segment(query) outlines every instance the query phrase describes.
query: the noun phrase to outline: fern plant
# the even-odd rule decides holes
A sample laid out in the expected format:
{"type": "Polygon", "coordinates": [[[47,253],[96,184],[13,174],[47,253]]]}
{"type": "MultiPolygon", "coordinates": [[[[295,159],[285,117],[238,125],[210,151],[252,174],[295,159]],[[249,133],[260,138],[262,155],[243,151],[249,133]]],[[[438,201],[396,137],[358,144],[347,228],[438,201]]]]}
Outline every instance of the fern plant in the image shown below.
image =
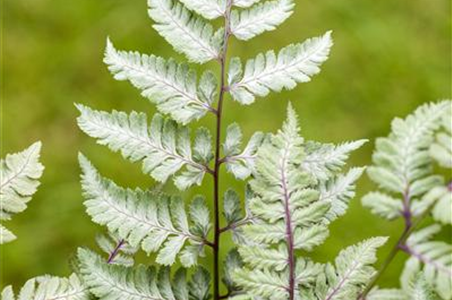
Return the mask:
{"type": "MultiPolygon", "coordinates": [[[[302,300],[348,300],[366,297],[370,290],[372,299],[432,299],[436,292],[445,295],[444,278],[425,265],[423,274],[416,258],[425,257],[428,263],[438,256],[436,243],[428,241],[438,224],[413,234],[411,222],[403,237],[403,249],[415,257],[407,266],[406,282],[401,291],[372,289],[379,274],[372,265],[376,262],[376,250],[386,242],[387,237],[373,237],[344,248],[332,263],[318,263],[309,255],[328,238],[330,224],[346,213],[349,202],[355,195],[355,184],[364,171],[364,167],[345,168],[349,155],[368,141],[358,140],[336,145],[306,140],[302,137],[296,113],[289,103],[286,121],[276,133],[254,133],[244,147],[241,129],[237,123],[222,125],[223,104],[227,97],[246,106],[271,93],[294,88],[300,83],[310,81],[328,57],[332,45],[331,32],[285,47],[277,52],[270,50],[242,63],[239,57],[228,58],[229,41],[233,38],[244,41],[276,28],[293,13],[293,0],[258,1],[251,0],[149,0],[148,11],[158,33],[191,63],[219,62],[220,74],[207,70],[200,77],[190,64],[155,56],[118,50],[108,38],[104,60],[115,79],[129,81],[160,111],[151,118],[141,112],[99,111],[78,103],[78,125],[85,133],[132,162],[140,162],[144,173],[151,176],[160,185],[146,190],[126,188],[103,176],[83,154],[78,155],[83,176],[81,180],[86,211],[95,223],[106,227],[106,234],[98,236],[97,242],[104,255],[83,248],[79,248],[74,274],[67,278],[45,276],[32,279],[25,284],[16,299],[11,287],[4,288],[2,295],[3,300],[56,299],[77,300],[94,298],[104,300],[302,300]],[[205,177],[212,177],[214,195],[199,195],[188,201],[179,196],[163,192],[160,187],[171,180],[180,191],[205,183],[205,177]],[[237,179],[243,181],[244,193],[222,186],[222,167],[237,179]],[[207,115],[215,117],[213,133],[208,128],[197,128],[193,135],[189,124],[207,115]],[[137,264],[133,258],[139,250],[148,253],[151,264],[137,264]],[[227,250],[221,240],[230,233],[236,247],[227,250]],[[222,18],[223,26],[216,30],[210,21],[222,18]],[[220,262],[220,253],[229,250],[224,262],[220,262]],[[211,262],[202,267],[200,257],[211,262]]],[[[385,189],[425,197],[412,203],[411,216],[423,216],[435,204],[434,214],[439,222],[451,223],[442,209],[450,204],[439,176],[430,176],[426,170],[430,155],[448,167],[450,127],[443,118],[444,128],[433,144],[433,134],[438,128],[448,102],[422,108],[418,114],[405,122],[396,120],[397,133],[379,144],[377,153],[386,151],[390,154],[376,154],[376,165],[368,171],[385,189]],[[399,166],[405,177],[399,178],[399,166]],[[392,162],[391,155],[401,156],[392,162]]],[[[397,212],[400,207],[390,196],[373,193],[365,201],[374,211],[392,218],[406,214],[397,212]]],[[[441,253],[451,252],[448,246],[441,244],[441,253]]],[[[18,189],[14,189],[21,197],[31,195],[18,189]]],[[[36,170],[29,178],[39,177],[36,170]]]]}
{"type": "Polygon", "coordinates": [[[443,175],[434,172],[435,161],[441,167],[451,168],[452,152],[451,122],[452,118],[452,101],[446,100],[440,102],[423,105],[405,119],[396,118],[392,124],[392,131],[388,137],[378,139],[373,157],[374,165],[368,168],[369,177],[379,185],[380,191],[368,193],[362,200],[363,205],[371,209],[373,213],[389,220],[402,218],[405,224],[401,235],[381,268],[362,295],[363,300],[370,291],[368,299],[439,299],[448,300],[452,299],[452,245],[445,241],[431,239],[441,231],[441,226],[450,226],[452,222],[452,182],[447,183],[443,175]],[[409,255],[401,279],[401,290],[372,289],[396,255],[400,250],[409,255]],[[428,285],[432,295],[437,296],[415,298],[412,293],[413,280],[418,280],[420,285],[428,285]],[[430,216],[435,223],[423,228],[419,228],[422,222],[430,216]],[[420,272],[424,274],[424,279],[416,279],[420,272]]]}

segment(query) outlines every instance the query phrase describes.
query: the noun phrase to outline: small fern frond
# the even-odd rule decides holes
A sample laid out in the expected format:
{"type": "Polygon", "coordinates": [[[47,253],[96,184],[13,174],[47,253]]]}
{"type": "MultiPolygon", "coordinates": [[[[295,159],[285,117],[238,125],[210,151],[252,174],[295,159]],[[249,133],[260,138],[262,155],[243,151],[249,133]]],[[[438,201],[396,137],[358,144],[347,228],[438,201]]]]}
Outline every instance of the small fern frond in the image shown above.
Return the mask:
{"type": "Polygon", "coordinates": [[[160,112],[164,114],[169,114],[177,123],[185,124],[201,118],[209,111],[213,111],[211,105],[216,95],[217,85],[217,81],[214,75],[210,72],[205,72],[200,81],[198,90],[196,72],[189,68],[187,64],[180,64],[171,59],[167,61],[165,59],[152,55],[143,55],[136,52],[117,51],[108,39],[107,44],[104,61],[107,64],[109,69],[117,80],[128,80],[136,87],[141,90],[141,94],[155,104],[160,112]]]}
{"type": "Polygon", "coordinates": [[[310,81],[310,77],[320,72],[319,66],[328,58],[329,52],[332,45],[331,33],[327,32],[324,36],[310,39],[301,44],[294,44],[282,49],[277,55],[273,51],[269,51],[265,54],[260,54],[255,58],[247,61],[244,73],[239,58],[232,59],[228,77],[229,79],[229,90],[234,99],[242,104],[250,104],[254,102],[256,96],[263,97],[269,94],[270,91],[280,92],[283,89],[293,89],[298,83],[310,81]]]}
{"type": "Polygon", "coordinates": [[[191,62],[204,63],[219,57],[220,48],[222,33],[222,29],[215,34],[212,26],[199,17],[195,15],[187,9],[180,3],[174,0],[148,0],[149,11],[149,16],[157,23],[153,26],[174,48],[178,52],[185,54],[191,62]]]}
{"type": "MultiPolygon", "coordinates": [[[[40,184],[39,180],[42,175],[44,168],[39,161],[41,146],[41,142],[36,142],[28,148],[19,153],[11,154],[7,154],[5,158],[0,160],[0,220],[10,220],[12,215],[24,211],[27,207],[28,203],[40,184]]],[[[0,226],[0,244],[6,243],[15,239],[14,234],[3,226],[0,226]]]]}
{"type": "Polygon", "coordinates": [[[182,199],[148,191],[124,189],[109,180],[102,178],[97,171],[85,157],[80,156],[80,164],[83,171],[82,186],[86,200],[85,205],[88,213],[92,218],[94,222],[108,227],[109,231],[116,232],[120,238],[126,240],[133,248],[141,244],[142,249],[148,253],[159,251],[155,262],[164,265],[172,265],[179,254],[182,265],[191,266],[195,264],[199,255],[203,255],[203,248],[206,243],[206,237],[210,228],[210,223],[207,217],[200,217],[201,214],[207,214],[208,210],[204,203],[197,199],[192,203],[191,212],[193,227],[191,229],[182,199]],[[206,228],[204,231],[194,230],[199,227],[206,228]],[[190,245],[185,244],[190,241],[190,245]]]}
{"type": "Polygon", "coordinates": [[[40,277],[28,280],[21,290],[18,296],[16,297],[11,286],[6,287],[1,294],[1,300],[38,300],[42,299],[49,300],[53,299],[76,300],[88,300],[90,299],[88,291],[84,284],[77,275],[73,274],[68,278],[64,278],[45,276],[40,277]]]}
{"type": "Polygon", "coordinates": [[[105,261],[101,260],[99,256],[88,250],[83,249],[79,249],[78,254],[81,272],[89,288],[90,292],[100,299],[105,300],[183,300],[206,300],[210,297],[209,292],[210,277],[205,269],[198,268],[191,277],[191,281],[187,283],[187,275],[185,269],[179,269],[171,279],[169,267],[161,267],[159,271],[153,267],[149,267],[141,265],[133,268],[124,266],[107,264],[105,261]]]}
{"type": "Polygon", "coordinates": [[[210,148],[206,148],[207,138],[205,130],[200,130],[198,136],[195,140],[194,153],[192,154],[190,138],[188,129],[178,125],[173,121],[164,118],[158,114],[154,116],[149,127],[146,114],[133,112],[129,114],[115,111],[111,113],[93,110],[82,105],[76,105],[81,113],[78,119],[79,127],[88,135],[98,139],[98,144],[107,145],[112,151],[120,151],[123,157],[132,161],[143,161],[143,172],[149,174],[158,182],[166,182],[169,177],[174,175],[186,165],[186,170],[175,177],[175,183],[178,188],[183,190],[195,184],[200,185],[206,172],[209,172],[206,161],[213,156],[204,152],[210,148]]]}
{"type": "Polygon", "coordinates": [[[242,40],[248,40],[266,31],[272,31],[276,29],[276,27],[283,23],[293,12],[294,4],[292,0],[278,0],[274,1],[270,1],[262,3],[252,7],[250,9],[239,11],[233,11],[231,15],[231,33],[239,39],[242,40]]]}

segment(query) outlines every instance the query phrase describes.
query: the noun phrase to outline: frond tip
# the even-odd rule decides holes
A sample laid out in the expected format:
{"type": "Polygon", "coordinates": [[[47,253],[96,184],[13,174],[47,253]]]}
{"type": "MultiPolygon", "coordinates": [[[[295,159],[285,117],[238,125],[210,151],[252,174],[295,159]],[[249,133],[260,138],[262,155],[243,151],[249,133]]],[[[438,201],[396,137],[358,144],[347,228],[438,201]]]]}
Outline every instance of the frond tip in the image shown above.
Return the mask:
{"type": "MultiPolygon", "coordinates": [[[[0,220],[10,220],[12,215],[22,212],[27,208],[28,203],[40,184],[39,180],[42,175],[44,168],[39,161],[41,146],[41,142],[36,142],[28,148],[19,153],[11,154],[7,154],[5,158],[0,160],[0,220]]],[[[15,239],[14,234],[3,226],[0,225],[0,244],[6,243],[15,239]]]]}

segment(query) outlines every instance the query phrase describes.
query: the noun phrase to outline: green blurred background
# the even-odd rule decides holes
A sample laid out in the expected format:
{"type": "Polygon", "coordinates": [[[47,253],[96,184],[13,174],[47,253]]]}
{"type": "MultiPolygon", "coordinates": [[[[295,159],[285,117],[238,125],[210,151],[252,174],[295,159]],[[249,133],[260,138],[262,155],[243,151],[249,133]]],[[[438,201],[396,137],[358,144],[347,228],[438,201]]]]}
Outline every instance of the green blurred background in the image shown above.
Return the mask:
{"type": "MultiPolygon", "coordinates": [[[[113,178],[121,185],[146,187],[154,184],[150,178],[141,174],[139,165],[128,162],[81,133],[76,126],[77,113],[73,103],[78,102],[100,109],[138,110],[153,114],[155,108],[128,83],[114,81],[102,63],[103,48],[108,34],[119,49],[134,50],[182,60],[151,27],[152,22],[147,16],[145,0],[82,0],[72,1],[50,0],[7,0],[3,2],[2,89],[2,154],[21,150],[37,139],[43,142],[42,161],[46,167],[41,187],[27,210],[8,223],[19,239],[1,248],[2,285],[9,284],[21,285],[28,278],[42,274],[67,275],[70,271],[68,260],[79,246],[94,247],[93,237],[103,229],[93,224],[84,212],[79,182],[78,151],[85,153],[105,176],[113,178]]],[[[275,131],[284,119],[287,101],[291,100],[299,113],[305,138],[336,142],[387,135],[391,118],[406,115],[421,103],[451,96],[451,9],[449,0],[412,0],[408,1],[372,0],[302,0],[297,2],[296,12],[279,30],[264,34],[248,43],[232,40],[231,54],[247,58],[267,49],[276,48],[333,30],[335,42],[331,57],[311,83],[301,85],[294,90],[271,95],[249,107],[242,107],[228,99],[225,105],[225,123],[239,122],[247,138],[256,130],[275,131]]],[[[330,238],[315,254],[316,260],[325,261],[335,256],[341,248],[373,235],[391,235],[391,244],[401,230],[402,223],[388,223],[373,216],[360,206],[360,196],[374,187],[366,177],[359,181],[358,195],[353,201],[347,215],[334,223],[330,238]]],[[[351,161],[353,165],[369,165],[373,145],[372,141],[354,154],[351,161]]],[[[383,279],[382,285],[395,284],[405,255],[401,255],[383,279]]],[[[196,193],[211,194],[211,181],[207,178],[204,189],[196,188],[184,194],[187,199],[196,193]]],[[[242,189],[243,185],[224,175],[223,189],[230,186],[242,189]]],[[[208,117],[192,126],[206,125],[212,128],[214,118],[208,117]]],[[[381,258],[388,251],[387,247],[379,253],[381,258]]],[[[214,64],[206,65],[217,70],[214,64]]]]}

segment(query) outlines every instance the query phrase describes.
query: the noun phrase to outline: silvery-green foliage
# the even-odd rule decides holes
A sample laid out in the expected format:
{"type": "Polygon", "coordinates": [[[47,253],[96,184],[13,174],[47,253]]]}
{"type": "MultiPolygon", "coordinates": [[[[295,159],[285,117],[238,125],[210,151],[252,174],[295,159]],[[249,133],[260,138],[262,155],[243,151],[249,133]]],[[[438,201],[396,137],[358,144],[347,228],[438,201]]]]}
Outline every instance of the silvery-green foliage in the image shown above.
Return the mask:
{"type": "Polygon", "coordinates": [[[78,254],[80,265],[81,273],[91,293],[100,299],[105,300],[204,300],[208,300],[210,296],[209,293],[210,277],[204,269],[198,268],[191,277],[190,281],[188,281],[186,270],[180,268],[171,279],[171,273],[169,267],[161,267],[158,271],[156,268],[142,265],[135,267],[108,264],[97,255],[90,251],[83,249],[79,249],[78,254]]]}
{"type": "Polygon", "coordinates": [[[101,177],[89,161],[84,157],[80,155],[80,163],[83,169],[82,186],[86,200],[85,205],[88,213],[96,223],[107,226],[110,231],[117,232],[118,237],[126,241],[133,247],[140,245],[142,249],[148,253],[158,252],[156,262],[163,265],[172,265],[178,255],[183,266],[191,266],[196,264],[198,256],[204,253],[205,240],[211,227],[209,212],[203,198],[196,197],[190,205],[190,223],[182,199],[178,197],[171,197],[159,192],[125,189],[118,186],[110,180],[101,177]]]}
{"type": "Polygon", "coordinates": [[[6,287],[2,292],[1,297],[2,300],[48,300],[53,299],[76,300],[86,300],[90,299],[88,291],[84,284],[77,275],[73,274],[67,278],[44,276],[28,280],[21,289],[17,297],[15,296],[11,286],[6,287]]]}
{"type": "Polygon", "coordinates": [[[404,289],[380,289],[376,288],[367,296],[366,300],[441,300],[425,279],[424,275],[420,273],[413,273],[411,278],[407,278],[406,285],[404,285],[404,289]]]}
{"type": "Polygon", "coordinates": [[[430,147],[430,155],[443,167],[448,168],[452,168],[452,123],[452,102],[450,102],[442,118],[441,123],[441,131],[436,134],[436,139],[434,143],[430,147]]]}
{"type": "Polygon", "coordinates": [[[309,39],[303,43],[290,45],[280,50],[276,55],[274,51],[269,51],[264,54],[257,55],[256,58],[248,60],[243,71],[240,58],[232,58],[228,76],[229,90],[233,98],[242,104],[252,104],[255,100],[256,96],[263,97],[269,94],[270,91],[280,92],[283,89],[292,89],[296,87],[297,83],[308,82],[312,76],[320,72],[320,66],[328,57],[332,44],[331,33],[327,32],[324,36],[309,39]]]}
{"type": "Polygon", "coordinates": [[[141,91],[142,95],[157,105],[158,110],[165,114],[169,114],[174,120],[182,124],[186,124],[193,120],[203,117],[207,112],[212,110],[211,105],[216,95],[217,81],[214,75],[209,71],[204,73],[198,85],[196,72],[187,65],[178,63],[171,59],[167,61],[163,58],[152,55],[142,55],[136,52],[128,52],[116,50],[110,40],[107,40],[104,62],[108,65],[109,69],[117,80],[128,80],[141,91]]]}
{"type": "Polygon", "coordinates": [[[79,127],[87,134],[98,139],[99,144],[106,145],[114,151],[120,151],[124,157],[133,161],[143,161],[143,172],[149,174],[156,180],[160,182],[166,182],[169,177],[178,173],[174,179],[177,187],[184,190],[194,184],[200,185],[208,169],[207,165],[212,158],[210,135],[205,129],[198,130],[193,151],[191,145],[189,130],[185,127],[179,126],[173,121],[165,118],[158,114],[154,115],[151,124],[148,123],[146,114],[133,112],[129,114],[115,111],[111,112],[97,111],[81,105],[76,105],[81,113],[78,119],[79,127]],[[187,167],[184,171],[177,173],[183,166],[187,167]]]}
{"type": "Polygon", "coordinates": [[[416,274],[422,271],[426,282],[435,290],[442,299],[448,300],[452,299],[452,245],[442,241],[431,240],[434,235],[440,232],[441,226],[435,224],[422,229],[412,234],[405,245],[407,252],[412,256],[406,261],[404,270],[401,279],[401,284],[404,289],[407,289],[410,279],[416,274]]]}
{"type": "Polygon", "coordinates": [[[215,33],[211,24],[194,14],[175,0],[148,0],[149,10],[149,16],[157,23],[153,26],[157,31],[161,35],[173,46],[175,50],[184,54],[193,62],[202,63],[218,58],[223,35],[223,30],[219,30],[215,33]]]}
{"type": "MultiPolygon", "coordinates": [[[[373,213],[390,220],[403,217],[406,225],[405,231],[411,233],[408,238],[402,239],[398,247],[410,256],[406,263],[401,279],[401,284],[403,292],[400,299],[438,299],[436,298],[426,298],[419,293],[419,298],[415,298],[412,288],[415,276],[421,272],[423,276],[422,283],[418,286],[428,286],[438,294],[441,299],[448,300],[452,299],[452,246],[444,241],[432,241],[432,236],[441,230],[441,225],[451,225],[452,194],[451,185],[445,186],[443,176],[434,173],[434,158],[444,167],[447,159],[452,160],[450,153],[439,151],[440,143],[452,145],[452,137],[444,136],[445,118],[450,124],[450,109],[452,104],[450,100],[437,102],[423,105],[405,119],[396,118],[392,124],[392,133],[386,138],[378,138],[376,144],[376,150],[373,156],[374,165],[368,168],[368,175],[380,186],[381,190],[367,194],[362,201],[363,205],[369,207],[373,213]],[[430,214],[437,223],[412,233],[413,225],[417,225],[423,218],[430,214]]],[[[372,292],[372,299],[392,299],[393,290],[377,290],[372,292]]]]}
{"type": "Polygon", "coordinates": [[[277,26],[283,23],[293,12],[294,5],[293,0],[276,0],[274,1],[269,1],[258,4],[249,9],[238,11],[232,11],[231,16],[231,31],[234,36],[241,40],[248,40],[266,31],[270,31],[275,30],[277,26]]]}
{"type": "MultiPolygon", "coordinates": [[[[13,154],[7,154],[5,158],[0,160],[0,220],[5,221],[10,220],[12,216],[25,210],[28,203],[40,184],[39,180],[42,175],[44,168],[39,161],[41,146],[41,142],[37,142],[21,152],[13,154]]],[[[2,225],[0,225],[0,244],[7,243],[17,238],[12,232],[2,225]]]]}
{"type": "Polygon", "coordinates": [[[134,256],[139,249],[138,246],[133,247],[123,239],[121,239],[117,233],[109,233],[107,234],[101,234],[96,237],[96,242],[99,247],[105,253],[107,262],[112,264],[116,264],[128,266],[132,266],[134,263],[134,256]]]}
{"type": "Polygon", "coordinates": [[[305,287],[303,293],[314,299],[351,299],[351,295],[357,296],[371,277],[373,270],[369,265],[376,261],[375,253],[377,248],[384,244],[386,238],[375,238],[344,250],[336,260],[336,268],[330,265],[324,266],[314,263],[308,259],[296,256],[296,249],[309,251],[324,242],[328,234],[328,225],[331,221],[344,214],[347,206],[348,199],[354,195],[353,184],[362,173],[362,168],[351,169],[347,174],[337,176],[331,175],[328,181],[320,181],[302,167],[306,156],[304,139],[300,136],[297,117],[293,109],[289,106],[287,119],[279,133],[270,136],[268,141],[263,144],[257,152],[256,167],[250,186],[255,195],[250,201],[249,208],[253,216],[253,221],[243,227],[245,244],[239,244],[239,252],[244,262],[244,267],[235,269],[233,277],[236,283],[244,289],[252,299],[288,299],[291,292],[297,295],[295,299],[300,299],[300,286],[305,287]]]}
{"type": "MultiPolygon", "coordinates": [[[[392,123],[392,132],[388,137],[376,139],[376,149],[373,155],[373,161],[374,165],[368,168],[368,173],[371,179],[377,183],[381,189],[385,191],[385,194],[394,194],[410,198],[420,197],[435,186],[443,184],[441,176],[432,174],[431,159],[429,155],[429,148],[433,140],[434,131],[438,129],[440,125],[440,121],[444,113],[450,105],[450,101],[442,101],[442,102],[427,104],[423,105],[405,119],[396,118],[392,123]]],[[[383,207],[388,199],[387,197],[377,196],[371,194],[374,199],[373,204],[382,202],[383,207]]],[[[368,204],[372,201],[363,200],[364,204],[368,204]]]]}

